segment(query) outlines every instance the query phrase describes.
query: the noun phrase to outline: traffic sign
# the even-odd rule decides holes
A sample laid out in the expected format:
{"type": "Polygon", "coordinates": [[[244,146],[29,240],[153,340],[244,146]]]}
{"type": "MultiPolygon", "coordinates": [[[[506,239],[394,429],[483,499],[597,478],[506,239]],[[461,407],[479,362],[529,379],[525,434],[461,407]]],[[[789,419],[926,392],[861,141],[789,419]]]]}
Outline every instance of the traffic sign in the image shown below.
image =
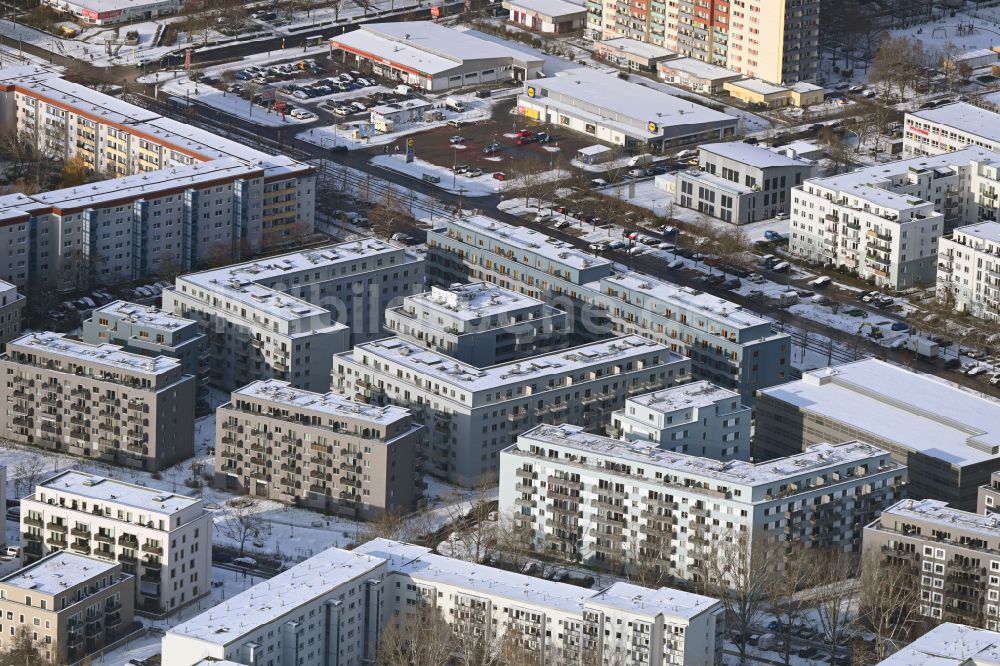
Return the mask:
{"type": "Polygon", "coordinates": [[[415,144],[414,139],[412,138],[408,138],[407,140],[407,144],[406,144],[408,148],[413,148],[415,144]]]}

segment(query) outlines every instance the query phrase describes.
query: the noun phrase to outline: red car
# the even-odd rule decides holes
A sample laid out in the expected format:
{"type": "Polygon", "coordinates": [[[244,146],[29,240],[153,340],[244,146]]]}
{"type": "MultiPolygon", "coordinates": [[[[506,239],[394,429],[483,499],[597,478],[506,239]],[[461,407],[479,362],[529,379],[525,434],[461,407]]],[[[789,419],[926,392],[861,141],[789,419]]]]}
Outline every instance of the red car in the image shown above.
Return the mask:
{"type": "Polygon", "coordinates": [[[507,175],[503,172],[496,172],[493,174],[493,178],[499,181],[504,181],[507,179],[507,175]]]}
{"type": "Polygon", "coordinates": [[[534,136],[534,132],[529,130],[521,130],[517,132],[516,137],[520,139],[534,136]]]}
{"type": "Polygon", "coordinates": [[[537,141],[536,137],[532,134],[525,136],[521,136],[516,139],[516,145],[526,145],[537,141]]]}

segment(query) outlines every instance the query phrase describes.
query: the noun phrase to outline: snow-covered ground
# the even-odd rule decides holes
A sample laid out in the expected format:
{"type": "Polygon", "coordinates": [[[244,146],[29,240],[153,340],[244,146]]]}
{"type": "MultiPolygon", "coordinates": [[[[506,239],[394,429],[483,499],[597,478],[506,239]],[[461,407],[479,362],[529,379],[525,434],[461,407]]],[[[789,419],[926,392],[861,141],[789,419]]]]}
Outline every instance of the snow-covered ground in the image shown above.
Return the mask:
{"type": "Polygon", "coordinates": [[[308,124],[314,120],[301,120],[266,109],[241,98],[237,95],[228,93],[213,87],[190,80],[186,75],[175,73],[174,77],[160,83],[159,88],[160,94],[166,94],[215,108],[248,123],[264,126],[273,127],[288,125],[299,126],[308,124]]]}
{"type": "Polygon", "coordinates": [[[501,189],[502,181],[495,180],[490,173],[486,173],[476,178],[470,178],[463,174],[454,174],[450,168],[433,164],[417,158],[408,163],[404,154],[381,155],[373,157],[370,162],[376,166],[407,175],[422,181],[425,175],[439,178],[439,182],[432,185],[450,193],[461,193],[469,197],[490,196],[501,189]]]}
{"type": "Polygon", "coordinates": [[[139,44],[130,47],[122,42],[129,27],[123,26],[119,37],[115,37],[114,30],[92,28],[84,31],[77,39],[67,39],[58,37],[21,24],[16,24],[6,20],[0,20],[0,34],[12,40],[22,40],[39,48],[60,55],[70,57],[99,66],[130,64],[159,59],[163,55],[184,45],[156,47],[153,42],[157,23],[149,22],[133,25],[131,29],[136,29],[140,31],[139,44]],[[105,44],[105,38],[114,40],[109,53],[105,44]]]}

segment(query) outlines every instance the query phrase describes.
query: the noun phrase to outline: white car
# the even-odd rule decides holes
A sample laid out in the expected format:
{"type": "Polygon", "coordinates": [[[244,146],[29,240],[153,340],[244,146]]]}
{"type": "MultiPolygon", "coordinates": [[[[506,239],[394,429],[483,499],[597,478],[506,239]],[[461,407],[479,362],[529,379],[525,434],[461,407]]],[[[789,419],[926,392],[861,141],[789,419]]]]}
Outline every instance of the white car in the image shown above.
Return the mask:
{"type": "Polygon", "coordinates": [[[990,384],[995,386],[999,384],[1000,384],[1000,373],[996,373],[991,376],[989,380],[990,384]]]}
{"type": "Polygon", "coordinates": [[[349,107],[339,106],[334,109],[334,114],[341,116],[348,116],[353,113],[353,109],[347,108],[349,107]]]}
{"type": "Polygon", "coordinates": [[[299,120],[313,120],[317,118],[316,114],[306,110],[300,109],[293,109],[289,114],[290,116],[299,120]]]}
{"type": "Polygon", "coordinates": [[[761,284],[765,282],[765,278],[760,274],[756,273],[752,273],[746,277],[747,281],[754,283],[761,284]]]}
{"type": "Polygon", "coordinates": [[[977,364],[966,371],[965,375],[972,377],[988,372],[988,367],[984,365],[977,364]]]}

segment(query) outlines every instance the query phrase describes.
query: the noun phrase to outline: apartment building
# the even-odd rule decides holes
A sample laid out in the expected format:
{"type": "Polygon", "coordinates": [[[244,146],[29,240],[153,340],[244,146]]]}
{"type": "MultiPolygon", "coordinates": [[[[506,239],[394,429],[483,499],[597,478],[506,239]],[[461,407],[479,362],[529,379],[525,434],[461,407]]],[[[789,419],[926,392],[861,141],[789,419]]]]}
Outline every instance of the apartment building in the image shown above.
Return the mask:
{"type": "Polygon", "coordinates": [[[27,66],[6,68],[0,79],[0,114],[22,136],[34,141],[42,153],[54,159],[81,161],[90,170],[107,175],[111,180],[34,195],[13,194],[0,198],[0,247],[0,277],[20,287],[28,285],[67,290],[193,269],[208,262],[238,259],[313,232],[315,169],[283,156],[272,156],[63,79],[55,74],[27,66]]]}
{"type": "Polygon", "coordinates": [[[1000,190],[1000,154],[980,148],[967,148],[954,153],[920,157],[874,166],[835,176],[808,180],[792,192],[790,251],[812,262],[844,267],[879,286],[901,289],[935,282],[938,263],[939,239],[954,228],[974,222],[997,219],[996,191],[1000,190]]]}
{"type": "Polygon", "coordinates": [[[0,635],[0,650],[5,650],[14,644],[16,633],[22,628],[27,628],[40,650],[40,656],[56,664],[72,664],[115,642],[133,630],[134,615],[133,608],[135,577],[123,571],[122,564],[60,550],[0,579],[0,614],[9,630],[0,635]]]}
{"type": "Polygon", "coordinates": [[[992,514],[982,515],[950,507],[945,502],[930,499],[914,500],[909,498],[884,510],[879,518],[864,528],[864,551],[889,563],[904,566],[912,572],[912,586],[920,591],[920,612],[934,621],[957,622],[973,625],[995,631],[1000,629],[1000,562],[995,558],[1000,546],[1000,518],[992,514]]]}
{"type": "Polygon", "coordinates": [[[955,623],[942,623],[929,631],[880,662],[875,666],[1000,666],[1000,633],[955,623]]]}
{"type": "Polygon", "coordinates": [[[539,655],[539,663],[578,663],[585,650],[607,663],[628,653],[628,663],[646,666],[715,664],[721,656],[723,629],[722,607],[715,599],[666,588],[655,590],[618,582],[600,592],[508,572],[431,553],[427,548],[378,538],[350,551],[329,549],[170,630],[163,639],[163,666],[194,666],[204,660],[226,660],[249,666],[310,666],[333,663],[345,666],[359,666],[373,658],[382,631],[391,622],[405,622],[407,613],[418,607],[433,609],[464,638],[492,642],[507,634],[524,648],[539,655]]]}
{"type": "Polygon", "coordinates": [[[920,110],[906,113],[904,119],[903,152],[905,157],[924,155],[937,155],[976,146],[989,151],[1000,152],[1000,130],[996,129],[1000,118],[1000,114],[978,106],[963,102],[957,102],[932,109],[920,110]]]}
{"type": "Polygon", "coordinates": [[[641,273],[617,273],[611,261],[586,254],[572,246],[535,231],[502,223],[482,215],[435,221],[437,226],[428,231],[427,279],[435,284],[448,284],[469,279],[482,280],[539,299],[572,314],[573,334],[598,338],[612,332],[619,335],[642,335],[692,360],[692,376],[739,392],[744,403],[752,406],[756,390],[790,380],[790,336],[774,331],[771,322],[733,303],[696,290],[662,282],[641,273]]]}
{"type": "Polygon", "coordinates": [[[909,467],[909,498],[936,499],[963,510],[974,511],[979,487],[990,482],[991,473],[1000,469],[1000,403],[929,375],[919,373],[875,359],[865,360],[803,373],[801,380],[760,391],[756,405],[753,459],[762,460],[791,455],[817,442],[859,439],[889,451],[896,461],[909,467]]]}
{"type": "Polygon", "coordinates": [[[218,487],[352,517],[371,518],[385,512],[407,513],[414,509],[421,483],[416,468],[423,428],[412,421],[408,410],[393,406],[374,407],[333,393],[321,394],[293,388],[286,381],[266,380],[252,383],[232,393],[231,401],[216,409],[215,483],[218,487]]]}
{"type": "Polygon", "coordinates": [[[742,531],[814,547],[859,551],[862,527],[900,497],[906,481],[906,467],[893,461],[887,451],[864,443],[818,444],[791,456],[762,463],[716,460],[666,451],[656,447],[584,433],[577,425],[540,426],[524,433],[501,454],[499,515],[512,518],[515,527],[529,529],[537,549],[561,558],[579,558],[591,564],[610,568],[651,567],[662,573],[691,581],[705,580],[711,573],[706,561],[717,556],[720,545],[742,531]]]}
{"type": "Polygon", "coordinates": [[[389,338],[355,346],[353,350],[334,356],[333,390],[378,405],[396,405],[410,408],[416,421],[426,426],[426,465],[431,472],[461,484],[471,485],[497,471],[500,451],[512,443],[519,434],[540,423],[571,421],[590,429],[603,428],[613,410],[621,407],[627,396],[671,386],[689,380],[691,362],[640,336],[624,336],[488,367],[476,367],[433,350],[425,349],[403,338],[389,338]]]}
{"type": "Polygon", "coordinates": [[[168,356],[179,360],[185,373],[198,378],[197,406],[200,412],[208,410],[208,378],[210,363],[205,334],[201,332],[195,321],[174,315],[155,306],[146,306],[124,301],[115,301],[93,310],[90,318],[82,323],[81,339],[86,343],[98,345],[108,343],[120,346],[126,352],[147,356],[168,356]]]}
{"type": "Polygon", "coordinates": [[[1000,513],[1000,472],[993,472],[990,477],[989,483],[980,487],[977,494],[976,512],[982,515],[987,515],[993,513],[1000,513]]]}
{"type": "Polygon", "coordinates": [[[163,292],[163,309],[196,321],[208,334],[208,348],[213,360],[210,377],[212,384],[228,392],[259,379],[280,379],[312,392],[328,390],[332,355],[383,335],[384,309],[400,304],[404,297],[423,290],[424,260],[400,248],[372,237],[181,276],[177,278],[174,287],[163,292]]]}
{"type": "MultiPolygon", "coordinates": [[[[7,470],[5,465],[0,464],[0,513],[6,520],[6,514],[7,490],[6,486],[7,482],[7,470]]],[[[4,534],[0,534],[0,549],[6,545],[6,530],[4,530],[4,534]]]]}
{"type": "Polygon", "coordinates": [[[0,433],[10,441],[114,464],[154,471],[170,466],[194,455],[195,377],[185,374],[179,360],[165,356],[149,357],[128,353],[112,344],[91,345],[50,331],[26,334],[8,343],[5,354],[0,355],[0,370],[7,380],[0,384],[0,402],[5,406],[0,433]]]}
{"type": "Polygon", "coordinates": [[[73,470],[55,475],[35,487],[34,493],[22,500],[20,523],[24,561],[29,564],[56,552],[66,551],[120,564],[123,571],[136,579],[130,590],[136,611],[153,617],[166,614],[209,594],[213,526],[212,515],[205,508],[203,500],[73,470]]]}
{"type": "Polygon", "coordinates": [[[567,313],[536,299],[483,281],[465,284],[455,283],[446,288],[433,286],[429,292],[404,297],[402,305],[385,310],[385,327],[387,331],[467,363],[481,367],[511,361],[521,357],[544,353],[565,347],[569,341],[569,326],[567,313]]]}
{"type": "Polygon", "coordinates": [[[594,34],[601,25],[600,39],[625,37],[648,42],[685,56],[730,69],[748,77],[756,77],[772,83],[791,83],[815,78],[819,60],[819,0],[753,0],[743,3],[711,3],[706,0],[681,0],[675,3],[653,4],[632,0],[622,3],[604,0],[600,2],[588,2],[588,26],[594,34]]]}
{"type": "Polygon", "coordinates": [[[14,285],[0,280],[0,343],[5,343],[21,335],[22,325],[26,303],[26,298],[20,294],[14,285]]]}
{"type": "Polygon", "coordinates": [[[957,228],[949,235],[942,237],[939,243],[936,287],[939,300],[952,306],[957,310],[995,323],[1000,321],[1000,222],[990,221],[957,228]]]}
{"type": "Polygon", "coordinates": [[[704,381],[698,381],[627,398],[623,409],[614,412],[607,430],[611,437],[637,444],[647,444],[663,450],[722,460],[749,460],[750,452],[752,410],[741,403],[739,394],[704,381]]]}
{"type": "Polygon", "coordinates": [[[730,223],[740,225],[771,218],[778,214],[787,212],[791,206],[791,190],[813,175],[815,165],[810,162],[761,147],[739,142],[699,145],[698,169],[678,172],[677,176],[678,204],[730,223]]]}

